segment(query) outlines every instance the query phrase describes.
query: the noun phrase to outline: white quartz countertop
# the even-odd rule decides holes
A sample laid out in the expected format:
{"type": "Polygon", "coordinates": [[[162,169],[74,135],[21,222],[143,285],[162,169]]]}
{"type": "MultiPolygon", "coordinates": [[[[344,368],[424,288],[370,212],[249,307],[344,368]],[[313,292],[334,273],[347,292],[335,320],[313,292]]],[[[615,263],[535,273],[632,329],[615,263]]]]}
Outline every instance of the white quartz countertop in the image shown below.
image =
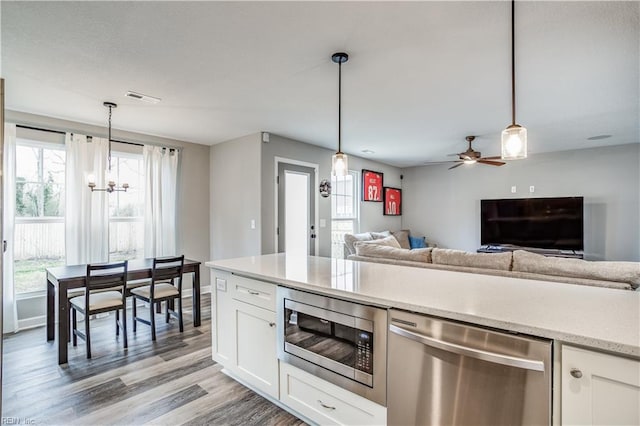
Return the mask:
{"type": "Polygon", "coordinates": [[[640,292],[495,276],[317,257],[305,257],[282,254],[266,255],[206,262],[206,266],[281,285],[368,304],[407,310],[535,336],[543,337],[632,356],[640,358],[640,292]]]}

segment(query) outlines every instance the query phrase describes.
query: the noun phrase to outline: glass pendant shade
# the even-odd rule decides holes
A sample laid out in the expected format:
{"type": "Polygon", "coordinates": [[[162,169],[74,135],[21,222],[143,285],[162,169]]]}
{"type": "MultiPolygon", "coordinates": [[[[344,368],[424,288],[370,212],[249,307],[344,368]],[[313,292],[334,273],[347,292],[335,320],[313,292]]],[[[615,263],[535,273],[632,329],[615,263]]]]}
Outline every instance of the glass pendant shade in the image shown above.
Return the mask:
{"type": "Polygon", "coordinates": [[[511,125],[502,131],[501,142],[501,158],[504,160],[512,160],[523,159],[527,157],[527,129],[519,125],[515,124],[516,125],[511,125]]]}
{"type": "Polygon", "coordinates": [[[332,170],[331,172],[332,176],[343,177],[347,176],[348,172],[348,156],[342,152],[338,152],[332,156],[332,170]]]}

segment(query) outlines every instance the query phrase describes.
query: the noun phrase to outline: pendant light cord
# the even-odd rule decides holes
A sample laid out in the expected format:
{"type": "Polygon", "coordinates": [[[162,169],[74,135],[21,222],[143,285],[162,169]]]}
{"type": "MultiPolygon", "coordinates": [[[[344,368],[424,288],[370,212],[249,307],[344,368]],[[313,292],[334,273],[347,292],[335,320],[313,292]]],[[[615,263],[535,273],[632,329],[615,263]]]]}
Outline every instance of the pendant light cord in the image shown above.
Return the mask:
{"type": "Polygon", "coordinates": [[[112,106],[109,105],[108,130],[108,167],[110,173],[111,171],[111,128],[112,110],[112,106]]]}
{"type": "Polygon", "coordinates": [[[511,46],[512,66],[511,68],[512,76],[512,125],[516,125],[516,100],[515,77],[515,0],[512,0],[511,17],[511,46]]]}
{"type": "Polygon", "coordinates": [[[338,119],[338,152],[341,153],[341,71],[342,61],[338,61],[339,71],[339,75],[338,84],[339,88],[338,109],[339,116],[338,119]]]}

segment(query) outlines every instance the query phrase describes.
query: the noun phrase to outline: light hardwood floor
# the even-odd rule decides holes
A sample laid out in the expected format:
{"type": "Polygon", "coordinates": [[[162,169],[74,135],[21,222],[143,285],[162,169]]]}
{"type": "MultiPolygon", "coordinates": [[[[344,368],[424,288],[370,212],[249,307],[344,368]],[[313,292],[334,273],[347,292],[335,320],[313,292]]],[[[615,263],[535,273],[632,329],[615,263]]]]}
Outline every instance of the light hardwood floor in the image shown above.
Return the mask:
{"type": "MultiPolygon", "coordinates": [[[[149,326],[139,323],[137,333],[132,332],[131,321],[128,321],[129,349],[123,350],[121,338],[116,338],[113,313],[107,317],[91,321],[92,347],[92,360],[86,360],[84,341],[79,340],[77,349],[69,345],[69,364],[57,366],[55,342],[46,342],[45,331],[42,327],[4,337],[2,417],[17,418],[22,423],[65,425],[144,425],[303,425],[303,422],[223,374],[220,366],[211,360],[211,307],[209,295],[203,295],[202,327],[193,328],[190,304],[185,307],[185,331],[180,333],[175,318],[166,324],[162,315],[157,316],[157,341],[152,343],[149,326]]],[[[143,309],[141,315],[148,315],[148,309],[143,309]]]]}

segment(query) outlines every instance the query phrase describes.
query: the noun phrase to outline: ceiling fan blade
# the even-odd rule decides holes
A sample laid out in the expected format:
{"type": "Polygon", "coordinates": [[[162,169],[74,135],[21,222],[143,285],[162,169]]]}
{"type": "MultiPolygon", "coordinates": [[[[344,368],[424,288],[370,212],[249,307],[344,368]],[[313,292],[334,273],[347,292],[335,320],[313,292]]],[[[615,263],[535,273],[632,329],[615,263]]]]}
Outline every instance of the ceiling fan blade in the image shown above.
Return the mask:
{"type": "Polygon", "coordinates": [[[480,159],[485,160],[500,160],[501,158],[501,156],[494,156],[492,157],[483,157],[480,159]]]}
{"type": "Polygon", "coordinates": [[[503,162],[493,161],[488,161],[485,159],[481,159],[477,161],[478,163],[490,165],[497,166],[501,166],[507,163],[503,162]]]}
{"type": "Polygon", "coordinates": [[[460,166],[464,164],[464,162],[459,162],[458,164],[454,165],[447,170],[450,170],[460,166]]]}

